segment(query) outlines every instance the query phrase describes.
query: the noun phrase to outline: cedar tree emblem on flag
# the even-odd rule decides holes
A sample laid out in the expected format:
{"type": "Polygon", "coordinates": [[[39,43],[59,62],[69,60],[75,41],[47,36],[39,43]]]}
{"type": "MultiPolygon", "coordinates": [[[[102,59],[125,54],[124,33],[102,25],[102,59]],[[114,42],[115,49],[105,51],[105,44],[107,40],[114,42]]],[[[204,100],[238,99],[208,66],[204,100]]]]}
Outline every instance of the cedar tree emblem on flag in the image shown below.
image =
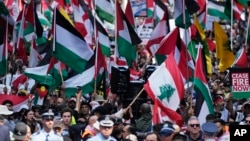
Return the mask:
{"type": "Polygon", "coordinates": [[[162,99],[167,98],[168,103],[170,99],[170,98],[173,94],[176,89],[174,89],[171,85],[167,84],[160,86],[160,91],[161,95],[157,97],[161,100],[164,100],[162,99]]]}

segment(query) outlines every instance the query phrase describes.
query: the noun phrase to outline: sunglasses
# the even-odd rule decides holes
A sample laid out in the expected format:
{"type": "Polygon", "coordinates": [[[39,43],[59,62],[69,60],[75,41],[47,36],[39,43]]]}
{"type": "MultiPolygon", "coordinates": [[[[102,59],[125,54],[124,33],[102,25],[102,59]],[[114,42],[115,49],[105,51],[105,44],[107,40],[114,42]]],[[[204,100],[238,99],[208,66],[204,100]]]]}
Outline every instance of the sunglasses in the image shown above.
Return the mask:
{"type": "Polygon", "coordinates": [[[200,124],[190,124],[191,127],[200,127],[200,124]]]}

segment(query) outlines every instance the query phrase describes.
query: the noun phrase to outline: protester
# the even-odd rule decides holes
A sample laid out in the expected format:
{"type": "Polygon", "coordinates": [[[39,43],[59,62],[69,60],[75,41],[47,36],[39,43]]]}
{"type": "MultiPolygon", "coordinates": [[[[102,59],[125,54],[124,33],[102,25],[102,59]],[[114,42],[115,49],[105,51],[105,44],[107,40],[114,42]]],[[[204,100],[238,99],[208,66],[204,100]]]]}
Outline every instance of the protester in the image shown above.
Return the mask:
{"type": "Polygon", "coordinates": [[[29,126],[22,122],[18,122],[15,127],[13,133],[13,137],[15,140],[13,141],[29,141],[31,136],[31,130],[29,126]]]}
{"type": "Polygon", "coordinates": [[[227,126],[225,121],[221,119],[217,119],[212,122],[215,123],[218,128],[218,131],[216,135],[216,141],[229,141],[230,139],[230,134],[227,128],[226,128],[227,126]]]}
{"type": "Polygon", "coordinates": [[[2,141],[10,141],[10,132],[9,128],[4,125],[4,118],[1,114],[0,117],[0,136],[2,141]]]}
{"type": "Polygon", "coordinates": [[[122,133],[123,139],[129,139],[135,141],[137,141],[138,140],[136,136],[137,136],[136,129],[133,125],[125,125],[122,130],[122,133]]]}
{"type": "Polygon", "coordinates": [[[186,132],[187,138],[188,141],[196,140],[197,141],[202,141],[202,132],[200,127],[200,123],[198,118],[194,116],[193,116],[189,118],[186,132]]]}
{"type": "Polygon", "coordinates": [[[172,124],[167,124],[169,123],[165,124],[164,124],[160,132],[161,141],[172,141],[173,137],[175,134],[174,130],[175,132],[175,130],[172,124]]]}
{"type": "MultiPolygon", "coordinates": [[[[32,135],[31,141],[40,140],[46,140],[46,133],[51,135],[47,138],[61,140],[60,136],[67,137],[75,141],[74,137],[92,140],[96,139],[137,140],[159,140],[157,134],[151,133],[153,131],[161,135],[162,140],[194,140],[203,140],[202,131],[207,137],[207,129],[200,130],[206,116],[206,122],[214,122],[219,129],[216,138],[220,140],[228,136],[225,123],[232,124],[249,125],[250,103],[248,97],[243,99],[235,98],[230,87],[230,68],[249,68],[250,63],[249,30],[249,11],[244,8],[250,6],[242,2],[237,5],[242,15],[230,21],[219,18],[218,22],[226,33],[228,40],[223,41],[223,50],[219,49],[220,43],[216,39],[216,31],[212,25],[217,17],[207,20],[206,24],[200,30],[195,22],[195,16],[191,16],[191,26],[184,25],[189,34],[182,34],[182,30],[178,30],[178,38],[169,38],[173,30],[178,28],[178,23],[172,24],[172,18],[176,18],[174,6],[174,0],[160,0],[162,5],[158,6],[158,2],[153,5],[161,8],[166,6],[161,14],[154,13],[157,20],[146,17],[136,16],[133,26],[138,31],[138,35],[143,36],[143,42],[134,44],[135,37],[128,37],[126,30],[115,31],[125,26],[131,34],[133,29],[128,25],[115,28],[117,21],[107,21],[99,16],[99,11],[95,16],[101,19],[100,25],[93,22],[91,13],[94,9],[91,1],[82,1],[79,6],[69,1],[58,5],[54,3],[44,3],[34,0],[38,15],[35,14],[35,23],[31,16],[32,3],[16,1],[12,3],[0,2],[1,8],[4,12],[0,18],[0,41],[2,56],[0,64],[0,83],[2,91],[0,95],[0,113],[4,118],[4,126],[7,126],[12,134],[17,122],[23,121],[30,128],[32,135]],[[181,82],[175,90],[179,95],[172,95],[172,90],[164,86],[159,88],[157,94],[143,90],[138,98],[133,97],[123,98],[125,94],[138,93],[147,83],[148,78],[169,55],[173,50],[177,66],[185,73],[191,73],[189,78],[183,75],[184,89],[186,81],[196,81],[194,85],[181,93],[181,82]],[[64,38],[57,38],[60,33],[65,33],[57,28],[53,32],[52,24],[58,17],[53,22],[54,8],[59,7],[59,12],[63,14],[64,24],[69,26],[61,28],[67,32],[64,38]],[[121,51],[120,45],[117,41],[121,39],[115,37],[115,41],[109,42],[116,35],[118,37],[126,35],[131,41],[134,48],[121,51]],[[197,63],[198,46],[202,45],[203,65],[201,70],[195,70],[194,67],[197,63]],[[209,88],[210,93],[197,92],[196,79],[192,77],[202,76],[201,82],[205,84],[203,88],[209,88]],[[223,61],[229,61],[228,51],[232,51],[235,61],[222,71],[223,61]],[[122,66],[127,66],[116,76],[111,68],[122,66]],[[136,80],[142,80],[143,84],[133,89],[130,82],[136,80]],[[156,34],[163,37],[151,37],[151,31],[167,28],[156,34]],[[196,106],[204,100],[200,98],[201,94],[208,94],[202,107],[196,106]],[[46,89],[36,90],[38,82],[47,85],[46,89]],[[186,55],[191,55],[183,58],[190,59],[186,63],[182,60],[185,52],[183,48],[188,49],[186,55]],[[47,117],[40,111],[52,109],[53,113],[48,111],[47,117]],[[68,47],[67,51],[56,48],[58,45],[68,47]],[[59,125],[51,120],[55,117],[61,120],[59,125]],[[96,36],[91,36],[95,31],[90,24],[97,26],[96,36]],[[175,127],[177,123],[172,117],[181,118],[179,125],[175,127]],[[90,52],[84,51],[79,52],[80,46],[90,50],[90,52]],[[112,84],[111,78],[118,79],[120,83],[112,84]],[[131,99],[136,100],[130,107],[126,107],[131,99]],[[27,35],[27,27],[36,29],[27,35]],[[209,112],[200,110],[208,104],[209,112]],[[162,109],[166,104],[171,112],[164,113],[167,109],[162,109]],[[121,55],[128,51],[132,58],[121,55]],[[74,60],[79,55],[85,61],[74,60]],[[83,68],[79,69],[70,67],[72,64],[83,68]],[[19,25],[21,21],[25,22],[24,29],[19,25]],[[136,133],[132,132],[130,127],[135,127],[136,133]],[[160,29],[156,27],[163,21],[168,24],[160,24],[160,29]],[[174,107],[170,107],[176,102],[180,105],[174,107]],[[99,74],[104,70],[103,79],[99,74]],[[38,109],[32,109],[38,105],[42,106],[38,109]],[[56,135],[52,134],[52,126],[56,133],[56,135]],[[237,64],[238,60],[246,62],[237,64]],[[117,118],[112,122],[111,116],[117,118]],[[108,116],[106,120],[101,119],[105,116],[108,116]],[[104,126],[105,120],[109,126],[104,126]],[[65,60],[58,58],[62,55],[65,60]],[[173,46],[165,50],[168,45],[173,46]],[[219,57],[222,52],[224,58],[219,57]],[[71,42],[67,39],[76,39],[71,42]],[[149,66],[154,66],[152,71],[149,66]],[[186,136],[181,136],[183,131],[186,136]],[[80,22],[82,28],[78,28],[80,22]],[[75,57],[69,57],[70,53],[75,57]],[[239,57],[244,56],[245,60],[239,57]],[[99,32],[103,28],[103,33],[99,32]],[[147,35],[144,39],[145,31],[147,35]],[[183,40],[186,44],[181,44],[183,40]],[[184,63],[189,65],[184,67],[184,63]],[[122,85],[118,89],[117,85],[122,85]],[[110,37],[102,38],[107,35],[110,37]],[[78,11],[83,13],[74,13],[78,11]],[[66,44],[58,43],[60,41],[66,44]],[[172,134],[172,125],[174,129],[172,134]],[[104,49],[107,45],[108,49],[104,49]]],[[[100,1],[98,6],[104,6],[113,12],[109,19],[117,19],[113,4],[108,2],[100,1]]],[[[204,15],[201,9],[190,15],[204,15]]],[[[133,16],[128,16],[127,9],[124,15],[128,17],[130,23],[133,16]]],[[[203,10],[206,4],[197,3],[203,10]]],[[[169,64],[165,68],[173,66],[174,61],[169,64]]],[[[197,9],[193,4],[191,10],[197,9]]],[[[146,7],[151,10],[156,7],[146,7]]],[[[200,17],[198,22],[204,22],[200,17]]],[[[186,4],[187,10],[191,9],[186,4]]],[[[123,0],[118,0],[119,4],[123,0]]],[[[59,23],[55,23],[60,28],[59,23]]],[[[170,86],[175,86],[172,82],[170,86]]]]}
{"type": "Polygon", "coordinates": [[[152,124],[152,117],[151,108],[149,104],[145,103],[143,103],[140,107],[141,116],[140,118],[136,120],[136,129],[140,132],[149,132],[151,130],[152,124]]]}
{"type": "Polygon", "coordinates": [[[147,133],[147,134],[144,140],[145,141],[161,141],[159,134],[160,133],[154,132],[151,132],[147,133]]]}
{"type": "Polygon", "coordinates": [[[13,131],[15,126],[15,123],[13,118],[13,114],[14,112],[9,110],[9,108],[5,105],[0,105],[0,115],[2,115],[4,117],[3,122],[4,120],[4,125],[8,127],[10,131],[13,131]]]}

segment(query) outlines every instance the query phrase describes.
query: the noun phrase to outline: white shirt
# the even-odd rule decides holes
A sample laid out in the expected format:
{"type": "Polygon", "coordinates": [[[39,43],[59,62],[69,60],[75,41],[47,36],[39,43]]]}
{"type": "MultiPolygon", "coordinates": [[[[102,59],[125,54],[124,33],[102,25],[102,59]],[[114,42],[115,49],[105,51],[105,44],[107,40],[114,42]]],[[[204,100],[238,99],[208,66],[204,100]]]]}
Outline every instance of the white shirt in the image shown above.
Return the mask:
{"type": "Polygon", "coordinates": [[[52,130],[48,133],[43,129],[39,131],[34,133],[33,135],[32,133],[31,140],[29,141],[46,141],[46,136],[49,135],[48,137],[48,141],[63,141],[63,137],[58,135],[52,130]]]}

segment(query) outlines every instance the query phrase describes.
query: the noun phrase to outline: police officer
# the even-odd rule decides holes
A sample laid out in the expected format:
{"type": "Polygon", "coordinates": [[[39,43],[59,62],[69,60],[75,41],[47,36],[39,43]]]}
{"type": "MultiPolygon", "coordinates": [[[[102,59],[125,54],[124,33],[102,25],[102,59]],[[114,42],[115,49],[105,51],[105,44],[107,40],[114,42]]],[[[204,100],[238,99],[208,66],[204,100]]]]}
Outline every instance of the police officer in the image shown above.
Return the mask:
{"type": "Polygon", "coordinates": [[[35,133],[31,136],[31,141],[63,141],[63,140],[62,136],[58,135],[53,131],[53,127],[54,121],[53,122],[54,116],[54,114],[52,110],[50,109],[46,110],[45,110],[42,115],[42,121],[43,129],[35,133]]]}
{"type": "Polygon", "coordinates": [[[205,122],[202,126],[203,137],[204,141],[215,141],[217,132],[218,132],[218,128],[215,123],[209,122],[206,123],[205,122]]]}
{"type": "Polygon", "coordinates": [[[116,141],[116,139],[115,138],[111,136],[111,134],[113,130],[114,120],[111,116],[107,115],[103,115],[105,116],[100,116],[102,117],[98,118],[99,124],[99,129],[100,129],[98,134],[97,134],[93,137],[88,139],[87,141],[116,141]]]}

